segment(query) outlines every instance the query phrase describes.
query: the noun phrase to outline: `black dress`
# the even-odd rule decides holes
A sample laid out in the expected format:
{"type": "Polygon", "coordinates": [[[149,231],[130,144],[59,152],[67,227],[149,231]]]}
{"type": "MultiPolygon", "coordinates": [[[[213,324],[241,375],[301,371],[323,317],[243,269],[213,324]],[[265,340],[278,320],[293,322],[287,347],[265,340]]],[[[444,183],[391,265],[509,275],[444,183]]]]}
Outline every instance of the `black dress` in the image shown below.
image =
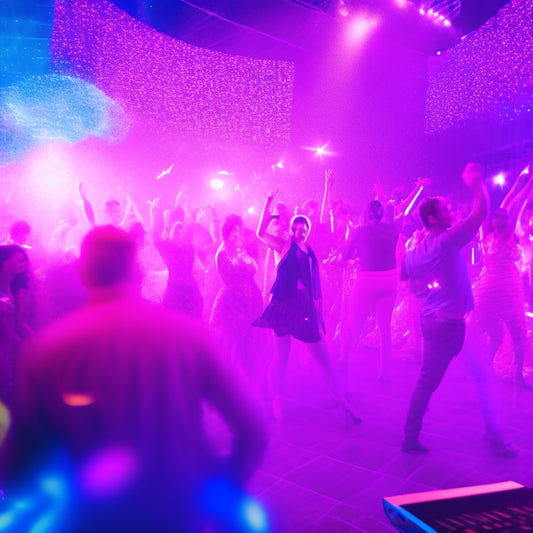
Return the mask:
{"type": "Polygon", "coordinates": [[[317,342],[325,336],[325,327],[320,307],[321,297],[321,291],[317,258],[310,246],[307,253],[302,250],[293,241],[287,253],[278,264],[276,279],[271,290],[271,300],[261,316],[252,323],[255,326],[273,329],[276,336],[290,335],[304,342],[317,342]]]}

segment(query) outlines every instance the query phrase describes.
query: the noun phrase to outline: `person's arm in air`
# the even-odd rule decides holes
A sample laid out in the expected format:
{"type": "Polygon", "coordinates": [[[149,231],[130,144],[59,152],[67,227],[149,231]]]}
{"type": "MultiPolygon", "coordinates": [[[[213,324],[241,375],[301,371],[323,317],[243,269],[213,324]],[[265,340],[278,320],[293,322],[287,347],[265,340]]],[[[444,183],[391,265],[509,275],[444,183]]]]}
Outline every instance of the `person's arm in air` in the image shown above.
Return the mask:
{"type": "Polygon", "coordinates": [[[287,243],[287,241],[279,236],[273,235],[267,232],[268,226],[272,218],[270,211],[270,207],[274,198],[278,194],[279,190],[277,187],[272,189],[266,198],[260,220],[257,232],[257,237],[267,244],[272,249],[281,255],[287,243]]]}
{"type": "Polygon", "coordinates": [[[93,208],[86,195],[86,187],[83,182],[79,182],[78,187],[79,193],[82,201],[85,214],[88,221],[93,227],[96,225],[94,212],[93,208]]]}
{"type": "Polygon", "coordinates": [[[470,213],[459,223],[451,227],[446,233],[445,242],[457,246],[462,247],[469,243],[476,235],[488,212],[489,206],[489,199],[487,190],[483,182],[483,178],[481,165],[474,163],[468,163],[463,171],[462,176],[464,183],[473,192],[473,201],[470,213]]]}
{"type": "Polygon", "coordinates": [[[502,202],[501,207],[507,210],[509,216],[506,231],[507,237],[509,237],[515,232],[517,223],[524,206],[530,196],[533,189],[533,173],[528,168],[520,174],[513,185],[513,186],[502,202]]]}

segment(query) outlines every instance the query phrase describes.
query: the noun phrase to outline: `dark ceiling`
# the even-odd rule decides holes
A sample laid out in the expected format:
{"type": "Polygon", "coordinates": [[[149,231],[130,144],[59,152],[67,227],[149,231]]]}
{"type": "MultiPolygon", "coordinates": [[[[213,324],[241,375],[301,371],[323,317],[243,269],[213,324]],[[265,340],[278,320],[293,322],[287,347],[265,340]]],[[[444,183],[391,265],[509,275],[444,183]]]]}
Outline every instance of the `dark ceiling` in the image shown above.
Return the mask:
{"type": "Polygon", "coordinates": [[[431,55],[451,47],[463,35],[475,30],[498,12],[510,0],[404,0],[409,9],[399,7],[400,0],[113,0],[117,6],[157,30],[195,45],[227,52],[274,59],[292,59],[315,44],[319,38],[347,24],[351,16],[360,11],[379,16],[382,36],[397,44],[425,54],[431,55]],[[432,22],[418,13],[418,7],[427,7],[438,5],[441,10],[447,5],[459,6],[452,21],[452,26],[447,28],[432,22]],[[340,16],[341,4],[350,15],[345,17],[340,16]]]}

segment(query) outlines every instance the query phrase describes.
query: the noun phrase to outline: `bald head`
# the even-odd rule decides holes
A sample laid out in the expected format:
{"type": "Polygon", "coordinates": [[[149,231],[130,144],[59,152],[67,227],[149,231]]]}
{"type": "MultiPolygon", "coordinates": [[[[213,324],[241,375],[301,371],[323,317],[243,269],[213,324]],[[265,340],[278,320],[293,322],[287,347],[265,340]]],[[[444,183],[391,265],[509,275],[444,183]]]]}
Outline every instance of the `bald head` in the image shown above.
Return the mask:
{"type": "Polygon", "coordinates": [[[136,258],[137,252],[135,240],[129,234],[115,226],[109,225],[96,227],[87,234],[81,244],[79,267],[81,280],[89,288],[100,288],[134,281],[136,272],[136,258]]]}

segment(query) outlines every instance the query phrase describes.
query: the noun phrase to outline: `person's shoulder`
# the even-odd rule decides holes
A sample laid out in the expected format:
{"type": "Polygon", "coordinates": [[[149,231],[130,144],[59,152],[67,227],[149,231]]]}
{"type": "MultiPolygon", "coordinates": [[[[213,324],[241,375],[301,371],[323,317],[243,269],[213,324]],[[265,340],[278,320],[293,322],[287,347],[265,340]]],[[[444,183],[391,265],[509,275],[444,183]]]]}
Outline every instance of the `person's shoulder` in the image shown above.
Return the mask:
{"type": "Polygon", "coordinates": [[[447,249],[460,251],[464,247],[464,243],[458,238],[463,231],[463,222],[460,222],[443,231],[435,236],[435,241],[439,243],[442,247],[447,249]]]}

